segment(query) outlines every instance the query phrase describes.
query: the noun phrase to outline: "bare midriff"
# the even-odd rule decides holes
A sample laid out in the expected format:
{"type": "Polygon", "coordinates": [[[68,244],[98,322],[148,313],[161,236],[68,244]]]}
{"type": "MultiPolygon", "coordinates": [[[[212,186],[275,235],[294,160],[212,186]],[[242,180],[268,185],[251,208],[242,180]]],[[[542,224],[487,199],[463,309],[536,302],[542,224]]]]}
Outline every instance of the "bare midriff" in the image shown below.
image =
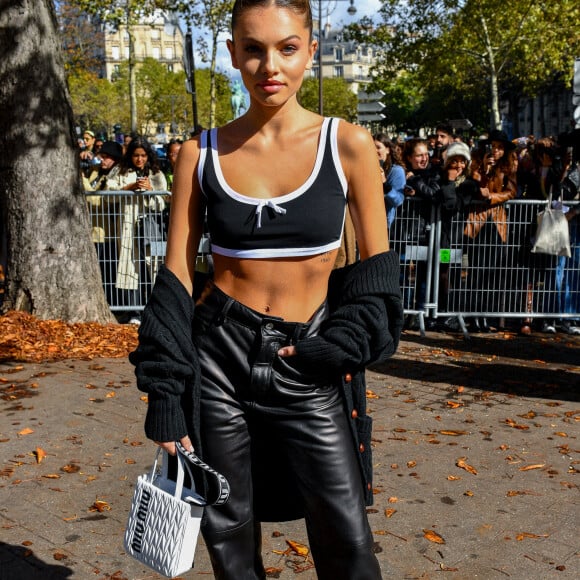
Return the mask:
{"type": "Polygon", "coordinates": [[[214,254],[214,282],[218,288],[239,302],[256,311],[268,316],[272,316],[295,322],[307,322],[326,299],[328,287],[328,280],[336,258],[337,250],[313,256],[271,259],[240,259],[214,254]]]}

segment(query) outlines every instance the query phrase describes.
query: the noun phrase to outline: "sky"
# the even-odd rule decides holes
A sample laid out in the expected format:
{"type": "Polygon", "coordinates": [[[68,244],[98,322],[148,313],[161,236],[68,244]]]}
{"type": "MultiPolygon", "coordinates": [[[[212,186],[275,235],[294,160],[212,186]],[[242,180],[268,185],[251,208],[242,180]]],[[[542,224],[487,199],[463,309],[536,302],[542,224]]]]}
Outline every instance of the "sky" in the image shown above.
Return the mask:
{"type": "MultiPolygon", "coordinates": [[[[371,17],[376,16],[381,5],[380,0],[354,0],[354,5],[357,10],[355,16],[350,16],[347,11],[350,6],[350,0],[322,0],[323,24],[329,17],[332,28],[339,28],[343,25],[349,24],[355,22],[364,16],[371,17]]],[[[225,44],[226,35],[219,43],[218,48],[218,62],[217,67],[219,72],[226,74],[232,81],[240,78],[238,72],[231,67],[231,62],[225,44]]],[[[202,62],[200,57],[196,52],[196,65],[201,68],[209,66],[202,62]]],[[[313,14],[315,21],[318,17],[317,11],[318,1],[317,0],[313,14]]]]}

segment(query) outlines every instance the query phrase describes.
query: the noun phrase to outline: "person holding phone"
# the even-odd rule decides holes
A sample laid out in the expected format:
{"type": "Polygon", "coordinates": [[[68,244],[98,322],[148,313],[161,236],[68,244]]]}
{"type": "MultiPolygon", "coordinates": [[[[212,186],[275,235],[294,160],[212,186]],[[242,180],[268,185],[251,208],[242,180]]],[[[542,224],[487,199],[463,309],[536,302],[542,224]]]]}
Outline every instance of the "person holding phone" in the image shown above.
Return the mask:
{"type": "Polygon", "coordinates": [[[397,348],[402,322],[398,256],[389,247],[383,192],[373,140],[368,131],[343,120],[321,116],[303,108],[296,97],[307,71],[313,66],[317,45],[312,33],[312,14],[309,0],[235,0],[232,13],[232,37],[227,43],[233,67],[238,70],[249,95],[249,108],[227,125],[207,131],[183,144],[175,171],[166,264],[159,274],[139,331],[139,346],[131,356],[139,388],[149,394],[145,428],[147,436],[172,454],[177,440],[229,479],[231,494],[225,506],[206,506],[201,529],[217,579],[252,580],[266,577],[261,555],[261,522],[304,518],[318,578],[337,580],[378,580],[382,577],[365,508],[372,499],[371,419],[365,413],[364,368],[372,361],[385,360],[397,348]],[[353,219],[361,260],[344,268],[333,269],[340,244],[347,205],[353,219]],[[214,266],[213,278],[205,280],[195,269],[195,257],[207,214],[214,266]]]}
{"type": "MultiPolygon", "coordinates": [[[[160,168],[157,156],[151,144],[144,137],[135,137],[129,143],[126,151],[119,165],[119,170],[107,183],[107,189],[125,191],[135,194],[119,197],[119,217],[117,226],[118,260],[115,287],[121,292],[122,302],[125,306],[134,306],[143,305],[151,282],[156,273],[156,267],[147,256],[148,248],[144,242],[144,221],[139,217],[162,212],[166,206],[165,195],[138,195],[151,191],[167,191],[167,180],[160,168]]],[[[141,320],[141,313],[137,310],[129,310],[125,317],[129,323],[139,325],[141,320]]],[[[161,230],[157,233],[151,231],[155,226],[155,221],[147,218],[148,235],[161,241],[161,230]]]]}
{"type": "MultiPolygon", "coordinates": [[[[492,129],[487,140],[482,143],[485,152],[480,165],[475,163],[471,175],[478,182],[479,189],[468,214],[464,230],[465,244],[467,248],[470,270],[472,274],[472,302],[470,307],[473,312],[486,313],[500,313],[505,310],[505,274],[512,269],[508,263],[510,256],[507,251],[509,229],[508,214],[504,203],[515,198],[517,193],[517,163],[516,146],[508,138],[506,132],[492,129]]],[[[474,329],[492,333],[504,324],[500,314],[497,327],[489,326],[486,316],[473,321],[474,329]]]]}

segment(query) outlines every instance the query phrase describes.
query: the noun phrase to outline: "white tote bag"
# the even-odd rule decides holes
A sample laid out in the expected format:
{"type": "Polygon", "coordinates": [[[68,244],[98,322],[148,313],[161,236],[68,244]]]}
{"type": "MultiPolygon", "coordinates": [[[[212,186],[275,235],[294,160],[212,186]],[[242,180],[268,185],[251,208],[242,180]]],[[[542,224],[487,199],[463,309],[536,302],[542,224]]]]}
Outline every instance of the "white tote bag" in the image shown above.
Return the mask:
{"type": "Polygon", "coordinates": [[[195,492],[189,461],[209,472],[216,481],[219,489],[218,500],[210,503],[225,503],[229,495],[229,486],[225,478],[179,445],[180,452],[177,453],[177,481],[169,480],[167,471],[168,455],[163,451],[162,470],[158,472],[158,461],[161,448],[158,449],[151,473],[139,476],[134,494],[124,538],[124,543],[127,553],[142,563],[164,576],[172,578],[192,569],[204,506],[209,502],[195,492]],[[184,466],[188,473],[192,488],[184,487],[184,466]]]}
{"type": "Polygon", "coordinates": [[[565,215],[562,209],[552,207],[552,195],[550,191],[547,207],[537,215],[537,226],[534,243],[531,252],[559,256],[571,257],[571,250],[569,232],[569,225],[565,215]]]}

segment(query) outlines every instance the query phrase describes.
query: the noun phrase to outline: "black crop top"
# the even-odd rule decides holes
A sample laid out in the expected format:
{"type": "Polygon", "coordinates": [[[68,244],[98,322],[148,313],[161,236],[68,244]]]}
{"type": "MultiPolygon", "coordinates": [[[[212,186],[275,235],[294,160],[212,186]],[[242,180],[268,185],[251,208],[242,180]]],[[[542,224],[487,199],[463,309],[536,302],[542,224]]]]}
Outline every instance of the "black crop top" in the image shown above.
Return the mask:
{"type": "Polygon", "coordinates": [[[337,140],[338,119],[325,118],[323,122],[314,169],[305,183],[294,191],[278,197],[267,199],[259,199],[237,193],[226,183],[221,170],[218,154],[217,129],[203,132],[201,136],[201,151],[198,168],[198,177],[207,207],[207,215],[212,251],[218,254],[239,258],[266,258],[308,256],[323,253],[338,248],[341,243],[346,207],[347,182],[339,158],[337,140]]]}

